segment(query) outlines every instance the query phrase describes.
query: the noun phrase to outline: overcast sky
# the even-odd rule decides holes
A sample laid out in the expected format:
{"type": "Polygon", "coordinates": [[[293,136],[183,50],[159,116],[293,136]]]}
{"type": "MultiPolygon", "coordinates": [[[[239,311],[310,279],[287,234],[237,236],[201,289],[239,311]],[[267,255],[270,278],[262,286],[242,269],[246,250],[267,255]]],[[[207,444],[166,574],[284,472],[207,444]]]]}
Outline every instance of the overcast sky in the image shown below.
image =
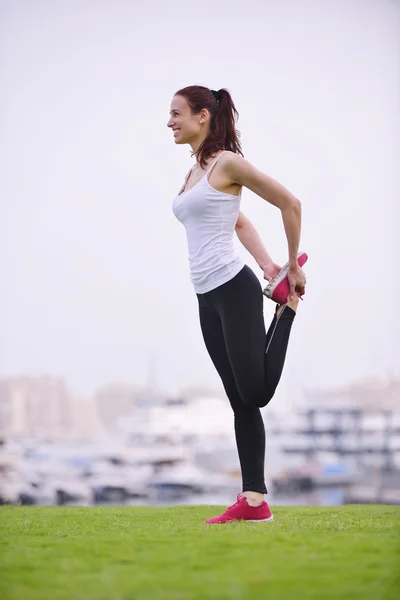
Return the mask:
{"type": "MultiPolygon", "coordinates": [[[[204,346],[198,322],[197,303],[189,278],[185,230],[172,214],[171,204],[192,161],[189,146],[175,146],[167,124],[170,101],[177,88],[193,84],[229,88],[240,114],[239,127],[246,159],[288,187],[303,203],[302,249],[308,251],[308,288],[294,327],[284,377],[278,395],[282,403],[291,402],[305,388],[343,385],[361,377],[399,373],[400,339],[399,307],[400,147],[399,109],[400,3],[389,0],[263,0],[193,3],[186,1],[74,0],[0,0],[0,173],[1,220],[0,376],[48,374],[65,377],[74,392],[91,395],[102,384],[112,381],[146,383],[150,355],[153,359],[152,378],[171,395],[189,384],[220,385],[204,346]]],[[[282,264],[287,260],[287,246],[278,210],[244,189],[242,210],[254,223],[273,258],[282,264]]],[[[237,241],[238,251],[261,279],[261,271],[237,241]]],[[[265,300],[267,321],[272,317],[273,305],[265,300]]]]}

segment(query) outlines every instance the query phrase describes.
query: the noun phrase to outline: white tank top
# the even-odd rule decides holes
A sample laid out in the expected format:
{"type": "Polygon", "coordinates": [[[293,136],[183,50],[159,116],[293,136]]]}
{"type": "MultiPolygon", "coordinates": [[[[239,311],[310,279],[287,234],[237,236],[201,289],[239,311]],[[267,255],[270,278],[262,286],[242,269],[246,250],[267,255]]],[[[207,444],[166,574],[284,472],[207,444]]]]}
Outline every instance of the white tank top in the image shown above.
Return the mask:
{"type": "MultiPolygon", "coordinates": [[[[240,208],[241,195],[237,196],[221,192],[211,187],[208,180],[210,173],[221,155],[221,153],[201,180],[190,189],[179,194],[173,201],[172,207],[175,217],[185,225],[188,247],[190,271],[190,277],[196,293],[203,294],[216,288],[233,278],[243,268],[244,263],[236,253],[233,241],[233,235],[240,208]]],[[[187,177],[185,184],[189,181],[187,177]]]]}

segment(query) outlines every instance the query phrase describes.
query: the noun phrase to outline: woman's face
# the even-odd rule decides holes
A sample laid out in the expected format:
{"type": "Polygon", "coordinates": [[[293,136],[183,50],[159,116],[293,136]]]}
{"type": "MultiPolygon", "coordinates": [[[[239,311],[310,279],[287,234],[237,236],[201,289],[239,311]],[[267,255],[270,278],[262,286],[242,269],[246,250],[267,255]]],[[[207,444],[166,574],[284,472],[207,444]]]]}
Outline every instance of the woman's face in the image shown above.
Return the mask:
{"type": "Polygon", "coordinates": [[[190,144],[193,140],[197,138],[201,131],[201,115],[192,114],[191,109],[185,98],[181,96],[177,95],[173,97],[170,108],[170,118],[167,124],[173,131],[174,140],[176,144],[190,144]]]}

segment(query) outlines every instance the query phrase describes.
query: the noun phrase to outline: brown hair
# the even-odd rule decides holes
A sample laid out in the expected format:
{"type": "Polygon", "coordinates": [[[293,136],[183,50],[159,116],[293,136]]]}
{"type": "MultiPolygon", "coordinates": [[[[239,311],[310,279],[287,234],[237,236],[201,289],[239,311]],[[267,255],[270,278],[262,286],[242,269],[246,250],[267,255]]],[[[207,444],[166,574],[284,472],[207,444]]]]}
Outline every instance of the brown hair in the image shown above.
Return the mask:
{"type": "Polygon", "coordinates": [[[174,94],[184,97],[187,101],[193,114],[198,114],[204,108],[210,112],[211,116],[210,130],[209,134],[200,146],[196,154],[201,167],[204,168],[208,159],[220,150],[229,150],[243,156],[239,139],[240,133],[235,126],[239,116],[230,94],[228,90],[222,89],[215,91],[203,86],[194,86],[184,87],[174,94]]]}

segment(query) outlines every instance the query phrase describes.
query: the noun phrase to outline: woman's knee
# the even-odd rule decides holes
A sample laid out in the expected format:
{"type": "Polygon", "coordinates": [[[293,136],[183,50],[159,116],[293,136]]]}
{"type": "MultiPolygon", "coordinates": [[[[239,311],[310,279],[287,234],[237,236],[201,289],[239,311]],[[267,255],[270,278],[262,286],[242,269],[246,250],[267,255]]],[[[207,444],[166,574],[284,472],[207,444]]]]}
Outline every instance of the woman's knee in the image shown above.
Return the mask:
{"type": "Polygon", "coordinates": [[[246,406],[251,407],[263,408],[268,405],[268,404],[272,398],[272,396],[267,396],[265,395],[261,398],[251,398],[245,401],[246,406]]]}
{"type": "Polygon", "coordinates": [[[275,390],[265,386],[255,386],[247,389],[242,392],[241,396],[243,401],[246,406],[251,407],[263,408],[270,402],[274,395],[275,390]]]}

